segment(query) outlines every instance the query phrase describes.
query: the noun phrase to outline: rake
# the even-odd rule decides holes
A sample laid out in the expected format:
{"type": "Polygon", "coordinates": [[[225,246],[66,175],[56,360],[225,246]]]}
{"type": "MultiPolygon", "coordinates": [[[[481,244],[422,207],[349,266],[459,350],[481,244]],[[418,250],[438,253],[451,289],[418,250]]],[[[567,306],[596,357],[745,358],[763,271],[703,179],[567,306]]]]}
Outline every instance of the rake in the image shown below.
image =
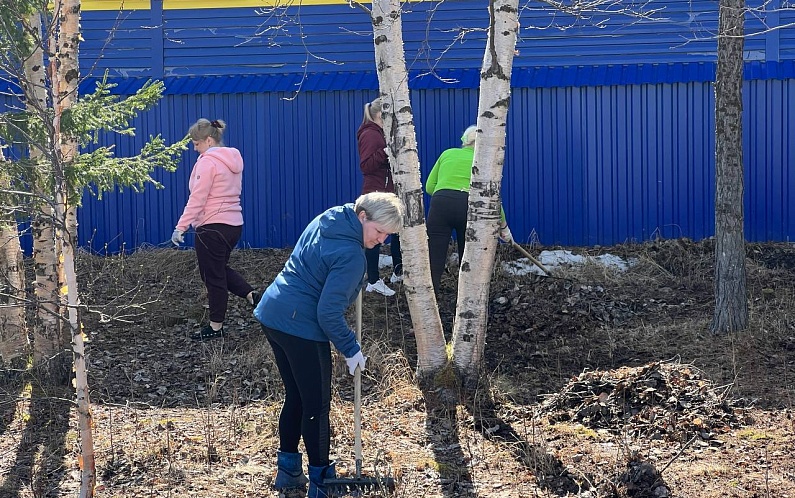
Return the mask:
{"type": "MultiPolygon", "coordinates": [[[[351,494],[357,495],[364,492],[374,492],[387,490],[392,491],[396,488],[394,478],[384,477],[370,477],[362,476],[362,449],[361,426],[361,369],[357,366],[354,375],[354,425],[355,439],[354,448],[356,477],[324,479],[324,486],[329,497],[340,496],[351,494]]],[[[360,290],[356,300],[355,308],[356,312],[356,334],[357,340],[361,345],[362,315],[362,291],[360,290]]]]}
{"type": "Polygon", "coordinates": [[[548,277],[550,274],[549,270],[546,268],[535,258],[527,251],[520,245],[516,242],[512,240],[511,245],[519,251],[530,260],[531,264],[532,263],[540,269],[545,273],[548,277]]]}

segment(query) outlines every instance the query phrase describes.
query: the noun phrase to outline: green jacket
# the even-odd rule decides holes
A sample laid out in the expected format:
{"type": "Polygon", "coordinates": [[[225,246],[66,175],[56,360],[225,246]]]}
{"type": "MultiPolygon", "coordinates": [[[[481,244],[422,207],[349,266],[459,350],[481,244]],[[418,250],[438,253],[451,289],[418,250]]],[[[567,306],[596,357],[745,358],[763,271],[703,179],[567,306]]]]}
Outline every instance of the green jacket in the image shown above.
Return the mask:
{"type": "MultiPolygon", "coordinates": [[[[451,190],[469,192],[472,167],[474,156],[474,147],[462,147],[444,150],[434,165],[425,184],[426,192],[431,195],[440,190],[451,190]]],[[[506,223],[505,212],[501,205],[501,220],[504,225],[506,223]]]]}
{"type": "Polygon", "coordinates": [[[469,192],[470,186],[470,181],[474,152],[474,147],[463,147],[447,149],[441,154],[433,167],[425,184],[426,192],[430,195],[439,190],[452,190],[469,192]]]}

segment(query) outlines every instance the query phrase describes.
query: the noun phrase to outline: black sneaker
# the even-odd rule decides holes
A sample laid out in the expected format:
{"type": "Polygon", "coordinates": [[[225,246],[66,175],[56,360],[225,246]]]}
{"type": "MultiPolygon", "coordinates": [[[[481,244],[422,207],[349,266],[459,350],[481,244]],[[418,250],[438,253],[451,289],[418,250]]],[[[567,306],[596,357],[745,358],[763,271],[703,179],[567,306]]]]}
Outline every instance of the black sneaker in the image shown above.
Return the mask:
{"type": "Polygon", "coordinates": [[[203,341],[225,336],[225,332],[223,326],[219,330],[215,330],[208,324],[198,331],[193,333],[190,337],[194,340],[203,341]]]}

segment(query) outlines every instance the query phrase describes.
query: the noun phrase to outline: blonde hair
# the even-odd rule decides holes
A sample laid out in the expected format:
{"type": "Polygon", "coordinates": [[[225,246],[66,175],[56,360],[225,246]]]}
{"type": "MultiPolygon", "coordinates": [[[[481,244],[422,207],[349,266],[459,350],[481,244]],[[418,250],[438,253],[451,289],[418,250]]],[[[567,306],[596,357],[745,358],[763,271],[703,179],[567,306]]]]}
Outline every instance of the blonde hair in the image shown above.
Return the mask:
{"type": "Polygon", "coordinates": [[[363,117],[362,124],[365,124],[369,122],[373,122],[376,115],[382,112],[382,104],[379,98],[365,104],[363,117]]]}
{"type": "Polygon", "coordinates": [[[402,227],[405,210],[403,205],[399,198],[393,193],[377,192],[372,192],[358,197],[355,202],[354,210],[357,214],[364,211],[368,220],[378,223],[388,229],[390,233],[398,233],[402,227]]]}
{"type": "Polygon", "coordinates": [[[224,121],[219,119],[211,121],[205,118],[201,118],[190,127],[188,133],[192,140],[203,140],[207,138],[213,138],[218,145],[223,146],[223,135],[226,125],[224,121]]]}
{"type": "Polygon", "coordinates": [[[474,145],[476,139],[477,131],[477,125],[470,125],[464,132],[461,137],[462,147],[469,147],[474,145]]]}

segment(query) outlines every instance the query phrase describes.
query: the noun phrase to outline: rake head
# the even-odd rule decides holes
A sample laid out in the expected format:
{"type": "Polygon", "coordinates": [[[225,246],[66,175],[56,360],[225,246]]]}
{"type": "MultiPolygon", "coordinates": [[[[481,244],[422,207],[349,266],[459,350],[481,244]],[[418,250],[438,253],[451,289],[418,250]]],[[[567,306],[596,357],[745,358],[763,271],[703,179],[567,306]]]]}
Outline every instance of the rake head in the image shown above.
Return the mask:
{"type": "Polygon", "coordinates": [[[336,497],[348,495],[358,496],[364,493],[385,492],[392,492],[395,488],[395,482],[393,478],[382,477],[380,478],[363,477],[337,478],[323,480],[327,495],[331,497],[336,497]]]}

